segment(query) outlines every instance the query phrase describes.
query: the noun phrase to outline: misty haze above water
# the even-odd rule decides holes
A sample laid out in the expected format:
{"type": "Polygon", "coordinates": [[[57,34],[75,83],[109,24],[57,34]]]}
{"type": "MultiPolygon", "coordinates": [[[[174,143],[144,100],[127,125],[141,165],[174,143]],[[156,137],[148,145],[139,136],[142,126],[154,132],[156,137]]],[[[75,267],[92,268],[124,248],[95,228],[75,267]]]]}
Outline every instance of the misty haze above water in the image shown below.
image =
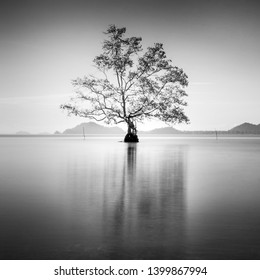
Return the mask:
{"type": "Polygon", "coordinates": [[[122,143],[118,137],[99,138],[94,136],[85,140],[77,138],[6,137],[0,139],[0,221],[1,225],[0,242],[0,259],[260,259],[260,172],[260,138],[231,139],[153,138],[143,138],[139,144],[122,143]]]}

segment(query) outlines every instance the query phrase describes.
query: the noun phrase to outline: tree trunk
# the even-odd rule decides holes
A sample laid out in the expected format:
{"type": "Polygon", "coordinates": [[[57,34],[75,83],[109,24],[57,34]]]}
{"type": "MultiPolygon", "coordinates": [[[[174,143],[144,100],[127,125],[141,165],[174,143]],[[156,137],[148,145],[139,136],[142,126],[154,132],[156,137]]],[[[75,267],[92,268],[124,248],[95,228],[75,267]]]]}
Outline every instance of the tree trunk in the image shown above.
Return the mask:
{"type": "Polygon", "coordinates": [[[139,142],[139,139],[138,139],[136,127],[135,128],[134,123],[130,120],[127,122],[128,126],[128,131],[124,139],[124,142],[139,142]]]}

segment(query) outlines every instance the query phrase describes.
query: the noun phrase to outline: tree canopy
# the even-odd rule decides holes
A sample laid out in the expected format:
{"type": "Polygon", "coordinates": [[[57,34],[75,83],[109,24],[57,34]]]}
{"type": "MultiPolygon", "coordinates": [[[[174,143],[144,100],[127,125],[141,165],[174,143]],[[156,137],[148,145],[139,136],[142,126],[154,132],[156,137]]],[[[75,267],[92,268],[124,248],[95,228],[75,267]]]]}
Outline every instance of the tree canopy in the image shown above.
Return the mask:
{"type": "Polygon", "coordinates": [[[133,120],[142,122],[145,118],[150,119],[158,119],[168,124],[182,123],[190,121],[184,112],[184,108],[187,104],[183,99],[187,95],[184,89],[188,84],[188,78],[182,69],[173,65],[171,60],[166,57],[166,54],[161,43],[156,43],[144,52],[141,45],[142,37],[125,37],[126,28],[119,28],[114,25],[110,25],[105,33],[107,38],[103,44],[103,51],[100,55],[95,57],[94,62],[102,76],[96,77],[91,75],[73,80],[72,83],[75,88],[75,93],[69,103],[61,105],[61,108],[67,110],[69,115],[72,114],[94,120],[99,121],[103,121],[108,124],[125,122],[129,125],[133,120]]]}

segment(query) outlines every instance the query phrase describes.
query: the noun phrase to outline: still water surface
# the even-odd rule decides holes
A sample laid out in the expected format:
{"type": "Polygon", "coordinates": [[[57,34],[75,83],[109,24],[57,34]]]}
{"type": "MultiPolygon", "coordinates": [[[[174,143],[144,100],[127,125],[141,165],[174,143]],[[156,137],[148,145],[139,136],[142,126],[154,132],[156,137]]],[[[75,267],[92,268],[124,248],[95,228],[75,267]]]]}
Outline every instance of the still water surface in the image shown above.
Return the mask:
{"type": "Polygon", "coordinates": [[[260,138],[229,138],[216,140],[208,138],[143,138],[139,144],[122,143],[120,138],[87,138],[85,141],[79,138],[43,137],[1,137],[0,145],[0,259],[260,259],[260,138]]]}

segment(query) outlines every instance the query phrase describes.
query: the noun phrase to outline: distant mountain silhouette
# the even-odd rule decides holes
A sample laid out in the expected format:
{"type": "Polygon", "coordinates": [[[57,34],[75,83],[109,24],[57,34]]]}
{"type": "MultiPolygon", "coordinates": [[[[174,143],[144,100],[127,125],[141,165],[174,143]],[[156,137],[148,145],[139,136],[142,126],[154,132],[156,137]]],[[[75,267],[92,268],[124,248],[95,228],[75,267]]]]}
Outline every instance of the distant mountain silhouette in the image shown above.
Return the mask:
{"type": "Polygon", "coordinates": [[[233,128],[228,131],[229,133],[233,133],[250,134],[260,134],[260,124],[257,125],[245,122],[246,123],[244,123],[233,128]]]}
{"type": "MultiPolygon", "coordinates": [[[[59,135],[66,134],[74,134],[83,135],[83,128],[84,126],[84,131],[86,135],[91,134],[126,134],[126,129],[124,130],[118,127],[109,127],[98,124],[94,122],[88,122],[86,123],[82,123],[78,125],[73,128],[67,129],[62,133],[58,131],[55,131],[54,135],[61,134],[59,135]]],[[[175,129],[171,127],[162,127],[164,128],[159,128],[148,131],[138,131],[138,134],[142,135],[143,134],[171,134],[214,134],[217,132],[215,131],[182,131],[175,129]]],[[[260,124],[257,125],[246,122],[229,130],[223,131],[218,131],[219,134],[260,134],[260,124]]],[[[31,133],[24,131],[20,131],[15,134],[27,135],[31,133]]],[[[44,134],[49,134],[47,133],[41,133],[44,134]]]]}
{"type": "MultiPolygon", "coordinates": [[[[90,122],[86,123],[82,123],[73,128],[69,129],[67,129],[61,134],[83,134],[83,128],[84,126],[84,131],[86,135],[89,134],[124,134],[127,132],[122,129],[118,127],[106,127],[93,122],[90,122]]],[[[138,134],[173,134],[180,133],[182,132],[171,127],[162,127],[164,128],[159,128],[148,131],[138,131],[138,134]]],[[[55,134],[59,134],[58,130],[57,132],[56,130],[55,134]]]]}
{"type": "MultiPolygon", "coordinates": [[[[62,133],[58,131],[53,132],[56,135],[68,134],[83,135],[83,126],[85,135],[92,134],[125,134],[127,130],[124,130],[118,127],[109,127],[98,124],[94,122],[88,122],[86,123],[82,123],[78,125],[73,128],[67,129],[62,133]]],[[[164,128],[159,128],[148,131],[138,131],[138,134],[142,135],[147,134],[158,134],[156,135],[165,134],[170,134],[168,135],[175,134],[215,134],[217,131],[182,131],[175,129],[171,127],[162,127],[164,128]]],[[[233,128],[229,130],[223,131],[218,131],[219,134],[260,134],[260,124],[257,125],[246,122],[233,128]]],[[[25,131],[18,131],[15,135],[34,135],[29,132],[25,131]]],[[[43,132],[36,135],[52,135],[47,132],[43,132]]]]}
{"type": "Polygon", "coordinates": [[[62,133],[65,134],[83,134],[83,129],[84,127],[84,132],[86,135],[89,134],[122,134],[126,133],[121,128],[117,127],[107,127],[97,124],[93,122],[90,122],[86,123],[82,123],[73,128],[69,129],[67,129],[62,133]]]}
{"type": "Polygon", "coordinates": [[[143,131],[137,132],[140,134],[173,134],[182,133],[182,132],[178,130],[171,127],[162,127],[164,128],[159,128],[148,131],[143,131]]]}
{"type": "MultiPolygon", "coordinates": [[[[61,134],[78,134],[83,135],[83,126],[85,135],[92,134],[124,134],[127,132],[122,129],[118,127],[108,127],[92,122],[88,122],[86,123],[82,123],[73,128],[67,129],[61,134]]],[[[194,134],[215,134],[215,131],[182,131],[175,129],[171,127],[162,127],[164,128],[159,128],[148,131],[138,131],[138,134],[142,135],[143,134],[194,134]]],[[[246,122],[231,129],[226,131],[218,131],[219,133],[228,134],[260,134],[260,125],[251,124],[246,122]]],[[[26,134],[26,132],[19,132],[19,134],[26,134]]],[[[60,134],[57,130],[54,134],[60,134]]]]}

